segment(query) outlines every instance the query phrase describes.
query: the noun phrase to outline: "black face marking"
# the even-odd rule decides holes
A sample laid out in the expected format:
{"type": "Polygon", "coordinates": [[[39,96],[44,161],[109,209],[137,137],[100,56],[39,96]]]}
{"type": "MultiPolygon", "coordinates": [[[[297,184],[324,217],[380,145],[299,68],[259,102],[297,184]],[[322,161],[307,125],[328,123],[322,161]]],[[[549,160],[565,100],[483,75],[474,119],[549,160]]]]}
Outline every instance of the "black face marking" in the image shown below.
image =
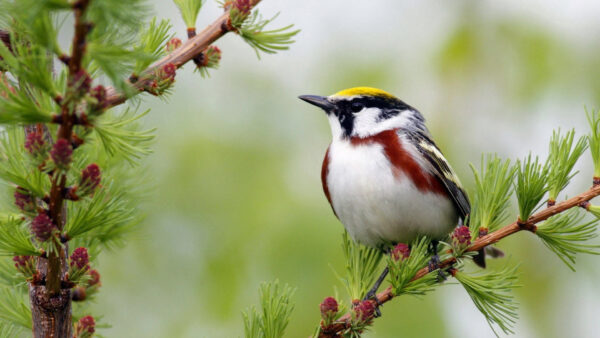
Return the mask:
{"type": "Polygon", "coordinates": [[[377,118],[377,121],[382,121],[398,115],[405,110],[415,110],[412,107],[400,100],[381,96],[360,96],[350,100],[342,99],[334,103],[336,107],[333,113],[337,117],[344,132],[344,136],[349,137],[352,133],[354,126],[355,114],[360,112],[365,108],[380,108],[381,112],[377,118]]]}
{"type": "Polygon", "coordinates": [[[388,119],[392,117],[396,116],[401,113],[401,111],[396,109],[382,109],[382,110],[378,116],[377,117],[377,122],[380,122],[388,119]]]}
{"type": "Polygon", "coordinates": [[[361,102],[352,102],[350,106],[351,111],[355,113],[357,113],[364,109],[364,104],[361,102]]]}

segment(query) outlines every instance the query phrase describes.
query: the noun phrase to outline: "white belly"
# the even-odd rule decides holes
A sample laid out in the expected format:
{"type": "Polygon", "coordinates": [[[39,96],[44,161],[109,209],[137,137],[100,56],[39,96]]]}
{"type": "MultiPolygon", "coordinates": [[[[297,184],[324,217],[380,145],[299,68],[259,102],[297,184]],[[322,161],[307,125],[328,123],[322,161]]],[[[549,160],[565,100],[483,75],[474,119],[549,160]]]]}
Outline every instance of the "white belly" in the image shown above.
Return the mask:
{"type": "Polygon", "coordinates": [[[420,235],[427,235],[437,239],[442,239],[457,225],[458,215],[452,201],[444,196],[431,192],[422,192],[415,187],[410,179],[401,172],[392,173],[391,165],[384,153],[382,146],[376,143],[354,146],[346,141],[334,141],[329,148],[329,169],[327,177],[327,183],[333,207],[337,215],[353,239],[368,246],[379,247],[386,244],[399,242],[408,243],[420,235]]]}

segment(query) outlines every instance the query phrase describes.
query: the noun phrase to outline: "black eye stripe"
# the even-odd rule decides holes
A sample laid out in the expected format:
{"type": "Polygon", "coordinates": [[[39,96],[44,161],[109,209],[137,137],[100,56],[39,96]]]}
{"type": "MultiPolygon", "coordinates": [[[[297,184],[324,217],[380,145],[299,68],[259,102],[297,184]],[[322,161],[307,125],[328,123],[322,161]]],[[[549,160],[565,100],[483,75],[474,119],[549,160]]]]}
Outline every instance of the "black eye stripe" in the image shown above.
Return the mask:
{"type": "Polygon", "coordinates": [[[390,118],[396,116],[401,113],[401,111],[396,109],[382,109],[378,116],[377,117],[376,121],[378,122],[389,119],[390,118]]]}

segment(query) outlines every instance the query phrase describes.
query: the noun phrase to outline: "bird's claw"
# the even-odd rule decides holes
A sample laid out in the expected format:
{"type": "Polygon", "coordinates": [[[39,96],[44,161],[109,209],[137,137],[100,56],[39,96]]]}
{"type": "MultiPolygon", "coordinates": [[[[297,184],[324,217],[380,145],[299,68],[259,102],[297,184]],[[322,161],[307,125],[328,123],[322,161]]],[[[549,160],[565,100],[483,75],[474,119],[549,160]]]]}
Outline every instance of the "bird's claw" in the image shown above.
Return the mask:
{"type": "Polygon", "coordinates": [[[447,279],[444,273],[440,267],[440,260],[438,255],[437,253],[432,256],[432,257],[428,264],[429,273],[430,272],[437,270],[438,272],[438,282],[442,282],[446,280],[447,279]]]}
{"type": "Polygon", "coordinates": [[[379,308],[379,307],[383,305],[379,300],[376,295],[376,291],[372,289],[367,293],[363,299],[363,301],[372,300],[375,304],[374,317],[377,318],[382,316],[381,312],[379,308]]]}

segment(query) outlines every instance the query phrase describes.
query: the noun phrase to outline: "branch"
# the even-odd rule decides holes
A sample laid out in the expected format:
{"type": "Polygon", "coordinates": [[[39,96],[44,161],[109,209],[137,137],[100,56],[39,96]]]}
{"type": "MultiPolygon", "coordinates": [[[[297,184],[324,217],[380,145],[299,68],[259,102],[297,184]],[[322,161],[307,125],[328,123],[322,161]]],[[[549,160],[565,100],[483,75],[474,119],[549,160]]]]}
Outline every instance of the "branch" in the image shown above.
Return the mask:
{"type": "MultiPolygon", "coordinates": [[[[595,184],[592,188],[572,198],[545,209],[531,216],[527,222],[517,221],[485,236],[479,238],[469,247],[464,252],[476,252],[511,235],[524,230],[535,232],[537,228],[536,224],[558,214],[574,207],[581,206],[585,207],[586,203],[595,197],[600,196],[600,185],[595,184]]],[[[351,326],[351,314],[349,313],[343,316],[337,321],[330,325],[322,328],[319,337],[323,338],[332,337],[340,337],[343,332],[351,326]]],[[[378,304],[383,304],[389,301],[395,297],[392,290],[392,286],[390,286],[376,295],[378,304]]],[[[429,267],[425,267],[418,271],[412,280],[416,280],[422,278],[430,272],[429,267]]],[[[439,268],[443,269],[456,263],[456,258],[450,258],[443,261],[439,264],[439,268]]]]}
{"type": "MultiPolygon", "coordinates": [[[[183,45],[150,66],[132,86],[140,92],[148,83],[148,76],[152,74],[157,70],[168,64],[172,64],[179,68],[196,57],[210,46],[214,42],[227,33],[231,31],[229,10],[226,10],[219,18],[199,33],[186,41],[183,45]]],[[[127,96],[119,92],[113,87],[107,87],[107,108],[117,106],[127,101],[127,96]]],[[[251,0],[250,4],[253,9],[261,0],[251,0]]]]}
{"type": "Polygon", "coordinates": [[[89,24],[83,21],[83,15],[86,9],[89,4],[89,0],[78,0],[73,6],[75,18],[75,30],[72,43],[72,54],[68,62],[70,76],[72,76],[80,70],[83,56],[85,53],[86,45],[85,38],[91,27],[89,24]]]}

